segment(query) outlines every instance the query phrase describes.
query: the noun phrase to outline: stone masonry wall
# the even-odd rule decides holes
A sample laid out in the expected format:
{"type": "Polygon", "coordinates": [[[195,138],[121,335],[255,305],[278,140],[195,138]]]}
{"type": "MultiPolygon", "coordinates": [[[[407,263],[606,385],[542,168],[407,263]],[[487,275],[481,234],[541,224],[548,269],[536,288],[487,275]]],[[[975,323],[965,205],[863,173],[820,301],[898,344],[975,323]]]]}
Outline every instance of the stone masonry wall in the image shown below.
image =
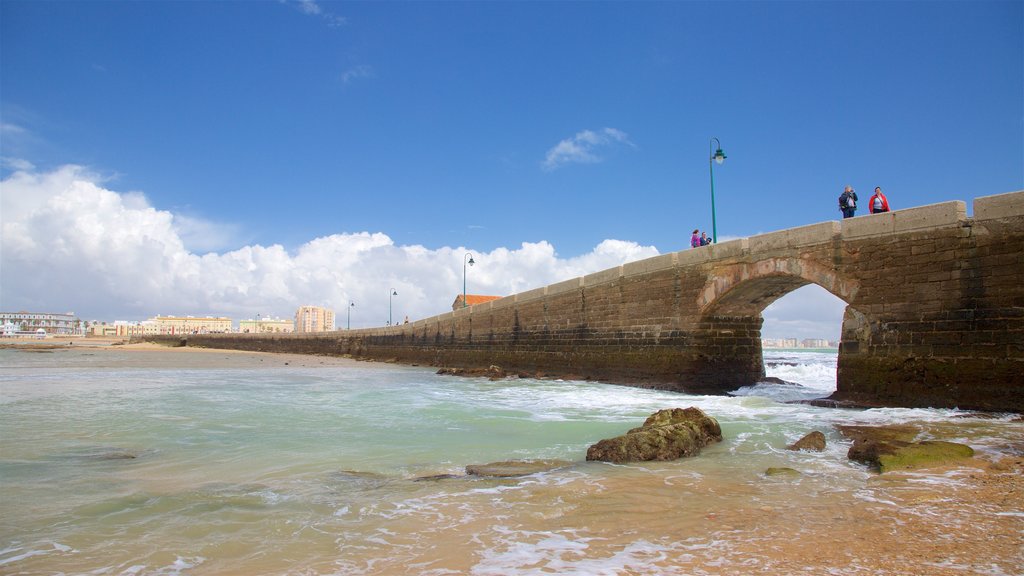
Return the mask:
{"type": "Polygon", "coordinates": [[[1024,412],[1024,192],[976,199],[972,219],[961,201],[801,227],[647,259],[400,326],[316,334],[252,335],[190,335],[187,345],[254,350],[335,355],[433,366],[470,368],[496,365],[507,371],[534,375],[589,379],[697,393],[723,393],[756,381],[764,375],[760,337],[763,309],[778,298],[807,283],[816,283],[848,303],[839,355],[836,399],[877,405],[938,406],[1024,412]]]}

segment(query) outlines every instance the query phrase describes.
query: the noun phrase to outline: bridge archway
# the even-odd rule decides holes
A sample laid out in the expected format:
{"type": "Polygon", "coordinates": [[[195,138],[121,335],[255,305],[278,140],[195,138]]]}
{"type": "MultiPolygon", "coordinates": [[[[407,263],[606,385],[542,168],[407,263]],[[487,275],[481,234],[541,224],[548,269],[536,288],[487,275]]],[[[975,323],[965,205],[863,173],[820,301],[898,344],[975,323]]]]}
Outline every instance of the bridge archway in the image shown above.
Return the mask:
{"type": "Polygon", "coordinates": [[[864,318],[849,305],[855,298],[860,285],[856,280],[845,276],[831,265],[807,258],[768,258],[754,262],[737,263],[717,268],[712,271],[699,295],[698,307],[700,311],[694,337],[702,386],[719,392],[758,382],[765,377],[765,372],[761,336],[764,309],[780,298],[802,287],[812,284],[819,286],[848,305],[843,319],[864,318]]]}

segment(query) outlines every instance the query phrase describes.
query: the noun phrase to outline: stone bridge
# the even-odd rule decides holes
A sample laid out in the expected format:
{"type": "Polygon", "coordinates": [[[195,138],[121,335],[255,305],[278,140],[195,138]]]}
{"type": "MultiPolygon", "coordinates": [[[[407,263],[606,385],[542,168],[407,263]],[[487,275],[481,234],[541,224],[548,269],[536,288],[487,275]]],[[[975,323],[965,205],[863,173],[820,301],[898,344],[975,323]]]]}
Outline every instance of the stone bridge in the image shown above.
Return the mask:
{"type": "Polygon", "coordinates": [[[761,345],[762,310],[780,297],[804,285],[815,283],[847,303],[838,358],[836,400],[867,405],[955,407],[968,409],[1024,411],[1024,195],[1023,191],[975,199],[971,218],[964,202],[958,201],[810,225],[658,256],[399,326],[315,334],[188,336],[188,345],[255,350],[325,354],[435,366],[473,368],[497,365],[505,370],[543,376],[597,380],[685,392],[722,394],[765,377],[761,345]]]}

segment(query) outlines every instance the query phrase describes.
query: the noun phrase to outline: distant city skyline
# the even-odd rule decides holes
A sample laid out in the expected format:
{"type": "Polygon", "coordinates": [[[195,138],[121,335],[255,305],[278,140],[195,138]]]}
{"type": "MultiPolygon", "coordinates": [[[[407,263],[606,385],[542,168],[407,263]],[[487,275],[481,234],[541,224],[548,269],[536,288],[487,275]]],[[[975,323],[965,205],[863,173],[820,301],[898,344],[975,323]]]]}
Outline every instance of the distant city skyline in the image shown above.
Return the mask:
{"type": "MultiPolygon", "coordinates": [[[[384,326],[390,318],[422,318],[445,312],[466,283],[471,294],[508,295],[684,248],[694,227],[711,233],[710,157],[713,137],[728,157],[715,170],[715,220],[720,241],[840,218],[836,197],[850,184],[865,198],[879,184],[896,209],[1024,189],[1024,43],[1022,2],[697,2],[625,3],[418,2],[414,3],[28,1],[0,2],[0,309],[73,310],[85,319],[145,318],[158,313],[289,317],[301,304],[329,307],[356,327],[384,326]],[[477,264],[465,270],[467,252],[477,264]]],[[[817,287],[786,296],[765,309],[763,335],[838,338],[844,303],[817,287]]]]}

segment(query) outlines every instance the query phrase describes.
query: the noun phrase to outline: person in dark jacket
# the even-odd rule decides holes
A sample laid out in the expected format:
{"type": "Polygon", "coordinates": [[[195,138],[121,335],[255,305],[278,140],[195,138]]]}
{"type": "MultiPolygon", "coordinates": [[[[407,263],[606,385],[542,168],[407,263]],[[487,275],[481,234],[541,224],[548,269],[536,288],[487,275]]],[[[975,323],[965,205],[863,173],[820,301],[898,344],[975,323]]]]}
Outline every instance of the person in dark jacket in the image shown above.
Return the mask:
{"type": "Polygon", "coordinates": [[[856,209],[856,205],[858,198],[853,188],[849,184],[838,198],[839,206],[844,218],[849,218],[854,216],[856,209]]]}

